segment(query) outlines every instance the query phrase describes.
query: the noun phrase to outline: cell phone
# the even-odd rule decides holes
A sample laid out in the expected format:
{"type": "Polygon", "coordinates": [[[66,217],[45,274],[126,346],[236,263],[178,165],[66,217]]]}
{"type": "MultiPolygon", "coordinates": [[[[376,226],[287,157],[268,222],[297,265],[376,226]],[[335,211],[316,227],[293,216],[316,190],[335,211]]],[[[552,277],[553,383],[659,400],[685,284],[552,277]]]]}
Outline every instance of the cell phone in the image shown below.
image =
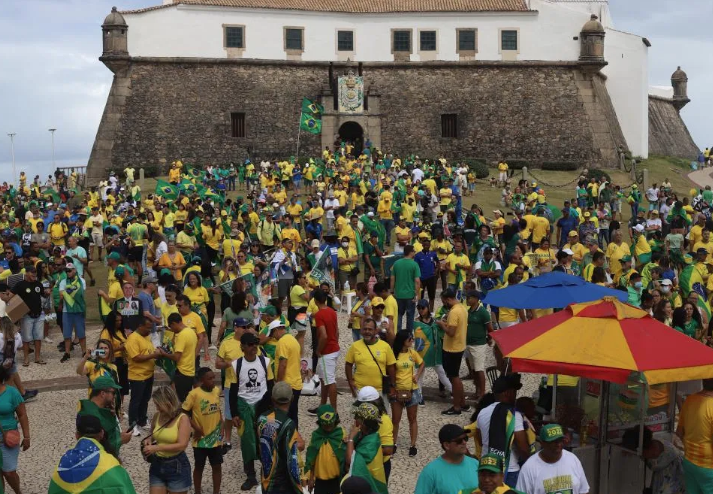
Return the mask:
{"type": "Polygon", "coordinates": [[[91,355],[93,358],[102,357],[106,357],[106,349],[102,349],[104,348],[100,349],[95,349],[91,351],[91,355]]]}

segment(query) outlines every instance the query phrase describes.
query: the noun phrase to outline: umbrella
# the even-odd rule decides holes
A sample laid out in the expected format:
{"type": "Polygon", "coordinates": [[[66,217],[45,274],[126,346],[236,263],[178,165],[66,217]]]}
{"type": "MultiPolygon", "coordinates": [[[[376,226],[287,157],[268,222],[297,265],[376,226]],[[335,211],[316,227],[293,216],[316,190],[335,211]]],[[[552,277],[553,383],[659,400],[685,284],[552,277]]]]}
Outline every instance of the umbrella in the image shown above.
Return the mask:
{"type": "Polygon", "coordinates": [[[649,385],[709,378],[713,377],[713,349],[653,319],[645,311],[610,298],[597,301],[572,305],[557,313],[493,332],[493,336],[504,356],[511,359],[513,370],[521,372],[562,374],[625,383],[632,372],[641,373],[649,385]]]}
{"type": "Polygon", "coordinates": [[[530,279],[523,283],[492,291],[488,293],[483,302],[490,305],[515,309],[544,309],[565,307],[573,303],[581,303],[601,299],[608,296],[614,297],[625,303],[628,299],[627,292],[612,289],[588,282],[579,277],[559,272],[550,272],[530,279]]]}

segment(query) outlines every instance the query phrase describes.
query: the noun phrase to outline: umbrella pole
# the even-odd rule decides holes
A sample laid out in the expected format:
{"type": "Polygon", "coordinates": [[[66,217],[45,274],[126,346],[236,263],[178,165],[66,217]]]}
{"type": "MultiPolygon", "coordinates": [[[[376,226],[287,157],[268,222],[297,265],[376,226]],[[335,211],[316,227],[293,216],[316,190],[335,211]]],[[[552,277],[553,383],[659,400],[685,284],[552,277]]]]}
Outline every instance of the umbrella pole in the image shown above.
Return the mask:
{"type": "Polygon", "coordinates": [[[599,432],[597,452],[597,459],[596,464],[599,470],[597,477],[599,485],[598,494],[608,494],[608,484],[609,462],[607,439],[610,384],[608,381],[602,381],[602,391],[600,399],[599,432]]]}

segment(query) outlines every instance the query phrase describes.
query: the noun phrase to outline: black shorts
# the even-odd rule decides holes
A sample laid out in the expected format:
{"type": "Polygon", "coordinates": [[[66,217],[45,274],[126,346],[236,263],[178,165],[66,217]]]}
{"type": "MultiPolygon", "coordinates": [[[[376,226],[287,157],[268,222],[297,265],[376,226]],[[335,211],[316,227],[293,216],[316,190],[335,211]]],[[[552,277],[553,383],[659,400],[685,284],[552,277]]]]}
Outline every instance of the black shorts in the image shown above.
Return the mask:
{"type": "Polygon", "coordinates": [[[134,262],[141,262],[143,258],[143,246],[135,246],[130,249],[129,252],[128,256],[127,256],[129,261],[134,262]]]}
{"type": "Polygon", "coordinates": [[[221,465],[223,462],[222,447],[207,448],[193,447],[194,457],[194,467],[202,470],[205,466],[207,458],[211,466],[221,465]]]}
{"type": "Polygon", "coordinates": [[[463,355],[464,351],[458,352],[448,352],[444,350],[442,353],[442,365],[447,377],[450,378],[454,378],[459,377],[460,369],[463,355]]]}
{"type": "Polygon", "coordinates": [[[184,401],[191,390],[192,390],[194,381],[195,380],[194,376],[189,376],[183,375],[180,371],[176,370],[174,376],[173,381],[175,388],[176,393],[180,402],[184,401]]]}
{"type": "Polygon", "coordinates": [[[436,291],[437,279],[435,275],[430,278],[425,280],[422,279],[421,282],[422,289],[421,298],[426,298],[423,296],[425,292],[428,294],[428,300],[435,300],[436,291]]]}
{"type": "Polygon", "coordinates": [[[278,279],[278,298],[287,298],[290,294],[291,288],[293,285],[294,279],[278,279]]]}

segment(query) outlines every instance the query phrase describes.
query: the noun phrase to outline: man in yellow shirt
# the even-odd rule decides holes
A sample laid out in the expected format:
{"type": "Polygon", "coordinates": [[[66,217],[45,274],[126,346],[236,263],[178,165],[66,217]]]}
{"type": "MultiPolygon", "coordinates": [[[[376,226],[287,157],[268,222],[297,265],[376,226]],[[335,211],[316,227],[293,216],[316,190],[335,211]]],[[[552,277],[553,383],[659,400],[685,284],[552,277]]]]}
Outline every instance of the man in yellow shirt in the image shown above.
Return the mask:
{"type": "Polygon", "coordinates": [[[463,244],[460,242],[455,242],[454,247],[454,252],[448,255],[446,259],[446,269],[448,273],[447,278],[448,287],[457,291],[459,289],[458,282],[462,282],[467,281],[467,276],[471,266],[469,258],[463,251],[463,244]]]}
{"type": "Polygon", "coordinates": [[[303,386],[301,372],[301,348],[296,338],[287,332],[285,324],[278,318],[271,322],[268,328],[270,334],[277,342],[275,353],[276,367],[277,371],[276,382],[284,381],[289,384],[293,391],[293,398],[287,415],[295,422],[296,428],[298,425],[298,404],[301,391],[303,386]]]}
{"type": "Polygon", "coordinates": [[[690,245],[694,245],[699,242],[703,239],[703,229],[705,228],[705,224],[706,220],[705,215],[699,214],[695,225],[691,227],[689,234],[689,239],[690,245]]]}
{"type": "Polygon", "coordinates": [[[286,208],[288,214],[289,214],[292,221],[295,227],[299,230],[302,228],[301,223],[301,217],[303,209],[302,205],[297,203],[297,196],[292,196],[290,199],[290,204],[286,208]]]}
{"type": "Polygon", "coordinates": [[[151,397],[154,377],[155,359],[165,355],[161,350],[156,350],[148,337],[152,328],[152,322],[142,315],[138,315],[138,328],[128,336],[125,345],[125,352],[128,365],[128,376],[131,394],[128,412],[129,425],[133,430],[135,437],[141,434],[139,427],[143,428],[148,426],[148,407],[151,397]]]}
{"type": "Polygon", "coordinates": [[[447,320],[437,321],[438,325],[444,332],[442,359],[443,368],[452,385],[453,406],[442,412],[442,415],[460,415],[462,411],[467,411],[471,408],[465,404],[463,385],[460,377],[460,369],[463,355],[466,345],[468,314],[465,306],[456,299],[456,293],[453,289],[449,288],[442,292],[443,305],[449,309],[447,320]]]}
{"type": "Polygon", "coordinates": [[[563,246],[562,250],[568,249],[573,252],[573,261],[581,265],[585,255],[587,254],[588,250],[579,240],[579,236],[576,230],[571,230],[568,235],[568,242],[563,246]]]}
{"type": "Polygon", "coordinates": [[[174,346],[173,353],[165,357],[176,362],[177,366],[176,371],[174,375],[173,382],[179,401],[183,402],[192,388],[196,373],[195,360],[197,344],[198,339],[196,333],[185,325],[180,314],[175,313],[168,316],[168,326],[174,335],[174,346]]]}
{"type": "MultiPolygon", "coordinates": [[[[225,337],[221,343],[216,358],[216,368],[225,371],[225,375],[223,383],[223,388],[229,391],[232,384],[237,383],[237,378],[232,363],[244,355],[241,345],[241,337],[249,326],[251,325],[249,320],[242,318],[236,318],[233,322],[233,335],[225,337]]],[[[223,433],[224,443],[227,451],[231,448],[232,422],[229,399],[224,400],[224,422],[223,433]]]]}
{"type": "Polygon", "coordinates": [[[286,239],[291,239],[295,250],[300,248],[300,245],[302,241],[301,235],[297,229],[292,226],[292,220],[290,216],[283,217],[283,226],[281,232],[281,240],[286,239]]]}
{"type": "Polygon", "coordinates": [[[708,253],[707,260],[713,260],[712,256],[713,254],[713,242],[710,238],[710,231],[704,228],[701,232],[702,236],[701,240],[695,244],[691,250],[691,252],[697,252],[700,248],[705,249],[708,253]]]}
{"type": "Polygon", "coordinates": [[[550,239],[550,224],[548,219],[544,215],[544,208],[538,208],[537,216],[532,221],[532,247],[533,251],[537,248],[544,238],[550,239]]]}
{"type": "Polygon", "coordinates": [[[48,232],[50,234],[50,238],[53,245],[63,247],[65,246],[65,240],[68,233],[68,229],[67,224],[60,220],[63,218],[61,216],[58,212],[54,217],[52,222],[49,227],[48,232]]]}
{"type": "Polygon", "coordinates": [[[191,303],[189,298],[186,295],[182,294],[176,297],[178,311],[181,316],[183,324],[194,331],[197,337],[197,343],[194,354],[194,358],[198,360],[201,347],[204,351],[204,360],[207,362],[211,361],[208,346],[209,342],[205,332],[205,327],[200,316],[191,310],[191,303]]]}

